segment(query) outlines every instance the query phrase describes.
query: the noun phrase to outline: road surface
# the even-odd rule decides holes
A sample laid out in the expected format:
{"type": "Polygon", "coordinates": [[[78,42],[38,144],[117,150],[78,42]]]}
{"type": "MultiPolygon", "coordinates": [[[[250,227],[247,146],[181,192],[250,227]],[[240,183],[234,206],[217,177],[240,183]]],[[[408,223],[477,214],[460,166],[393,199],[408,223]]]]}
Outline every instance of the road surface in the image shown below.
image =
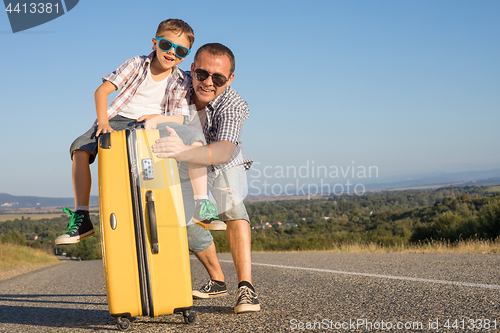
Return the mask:
{"type": "MultiPolygon", "coordinates": [[[[230,253],[219,255],[231,296],[209,300],[195,300],[193,308],[197,315],[195,323],[189,326],[184,324],[182,315],[172,315],[153,318],[139,317],[132,324],[132,331],[139,332],[373,332],[500,332],[500,256],[491,254],[475,255],[451,254],[346,254],[321,253],[253,253],[253,276],[262,306],[262,312],[236,315],[231,311],[235,303],[237,280],[230,253]]],[[[66,263],[46,268],[0,282],[0,332],[100,332],[117,331],[114,321],[108,312],[102,261],[83,261],[66,263]]],[[[199,262],[191,257],[193,286],[200,287],[209,277],[199,262]]]]}

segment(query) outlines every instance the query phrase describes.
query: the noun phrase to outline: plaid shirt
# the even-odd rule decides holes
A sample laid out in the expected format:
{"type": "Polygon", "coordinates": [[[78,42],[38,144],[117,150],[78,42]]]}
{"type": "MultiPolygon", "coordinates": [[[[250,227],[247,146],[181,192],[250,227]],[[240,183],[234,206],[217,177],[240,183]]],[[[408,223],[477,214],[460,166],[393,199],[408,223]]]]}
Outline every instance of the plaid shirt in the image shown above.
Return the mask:
{"type": "MultiPolygon", "coordinates": [[[[107,76],[102,78],[103,82],[108,81],[114,84],[120,91],[107,110],[108,119],[112,118],[124,108],[135,94],[139,86],[146,78],[149,65],[155,55],[154,51],[148,56],[137,56],[128,60],[116,70],[107,76]]],[[[190,86],[190,77],[177,67],[173,67],[171,74],[168,79],[165,95],[161,104],[164,108],[164,115],[168,116],[173,115],[180,114],[185,116],[189,114],[189,105],[185,97],[190,86]]],[[[97,121],[93,125],[97,125],[97,121]]]]}
{"type": "MultiPolygon", "coordinates": [[[[219,141],[228,141],[234,143],[236,147],[230,159],[227,163],[215,165],[211,167],[209,165],[209,171],[213,171],[209,175],[209,181],[213,181],[220,173],[236,166],[242,165],[248,171],[253,163],[251,159],[244,156],[242,144],[239,140],[242,132],[243,121],[249,117],[249,109],[247,104],[232,87],[228,86],[219,96],[208,104],[205,109],[207,118],[203,130],[206,139],[208,144],[219,141]]],[[[190,102],[193,93],[192,85],[188,93],[190,102]]]]}

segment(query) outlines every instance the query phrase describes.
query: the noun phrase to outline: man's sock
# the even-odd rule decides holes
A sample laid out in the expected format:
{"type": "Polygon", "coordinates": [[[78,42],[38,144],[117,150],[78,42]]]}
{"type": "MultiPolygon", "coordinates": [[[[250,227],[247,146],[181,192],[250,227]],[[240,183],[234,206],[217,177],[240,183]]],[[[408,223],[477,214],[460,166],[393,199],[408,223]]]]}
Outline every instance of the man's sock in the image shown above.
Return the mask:
{"type": "Polygon", "coordinates": [[[247,281],[242,281],[238,284],[238,288],[243,287],[241,286],[246,286],[251,289],[251,290],[255,292],[255,290],[251,283],[250,283],[247,281]]]}
{"type": "Polygon", "coordinates": [[[208,195],[194,195],[194,199],[197,200],[208,200],[208,195]]]}
{"type": "Polygon", "coordinates": [[[75,211],[89,211],[89,206],[76,206],[75,211]]]}
{"type": "Polygon", "coordinates": [[[224,281],[220,281],[212,279],[212,281],[216,283],[221,286],[225,285],[225,282],[224,281]]]}

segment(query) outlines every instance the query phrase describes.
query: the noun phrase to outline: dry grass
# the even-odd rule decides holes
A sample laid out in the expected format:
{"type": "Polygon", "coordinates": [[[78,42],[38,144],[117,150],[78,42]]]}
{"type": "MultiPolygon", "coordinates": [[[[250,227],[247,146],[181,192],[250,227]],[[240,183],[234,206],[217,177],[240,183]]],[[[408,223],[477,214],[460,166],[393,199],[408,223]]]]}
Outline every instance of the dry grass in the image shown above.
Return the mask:
{"type": "MultiPolygon", "coordinates": [[[[430,241],[425,243],[406,245],[403,244],[390,246],[386,246],[375,243],[350,243],[334,244],[332,248],[320,250],[294,251],[285,251],[288,252],[313,253],[370,253],[390,253],[423,254],[496,254],[500,253],[500,238],[495,240],[462,240],[458,242],[452,243],[445,241],[430,241]]],[[[275,251],[279,253],[284,251],[275,251]]]]}
{"type": "Polygon", "coordinates": [[[30,248],[31,247],[13,245],[11,244],[0,244],[0,271],[8,271],[22,268],[34,265],[43,264],[57,263],[60,261],[54,255],[46,253],[42,250],[30,248]]]}

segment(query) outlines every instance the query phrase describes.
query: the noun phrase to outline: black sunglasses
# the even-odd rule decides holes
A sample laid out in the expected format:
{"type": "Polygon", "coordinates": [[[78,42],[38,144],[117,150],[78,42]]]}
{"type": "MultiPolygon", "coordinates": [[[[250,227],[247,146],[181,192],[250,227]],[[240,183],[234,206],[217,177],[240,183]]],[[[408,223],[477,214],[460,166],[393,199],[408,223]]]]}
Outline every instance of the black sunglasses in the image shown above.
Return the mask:
{"type": "Polygon", "coordinates": [[[203,69],[197,69],[194,71],[194,75],[195,79],[201,82],[206,80],[210,76],[212,76],[212,80],[213,84],[217,87],[221,87],[225,85],[228,80],[224,75],[216,73],[212,74],[211,74],[207,71],[203,69]]]}

